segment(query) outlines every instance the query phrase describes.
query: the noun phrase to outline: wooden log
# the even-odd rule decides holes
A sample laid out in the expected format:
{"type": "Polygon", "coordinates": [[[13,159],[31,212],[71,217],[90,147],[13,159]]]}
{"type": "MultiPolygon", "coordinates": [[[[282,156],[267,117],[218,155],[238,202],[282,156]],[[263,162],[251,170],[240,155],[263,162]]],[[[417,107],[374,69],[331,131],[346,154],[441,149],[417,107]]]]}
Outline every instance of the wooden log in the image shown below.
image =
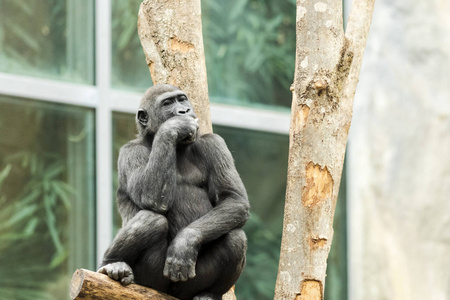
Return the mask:
{"type": "Polygon", "coordinates": [[[115,300],[133,299],[160,300],[177,300],[177,298],[171,296],[136,284],[131,284],[127,286],[123,286],[118,282],[109,278],[107,275],[83,269],[77,269],[73,275],[70,290],[70,295],[72,299],[98,300],[102,299],[115,300]]]}

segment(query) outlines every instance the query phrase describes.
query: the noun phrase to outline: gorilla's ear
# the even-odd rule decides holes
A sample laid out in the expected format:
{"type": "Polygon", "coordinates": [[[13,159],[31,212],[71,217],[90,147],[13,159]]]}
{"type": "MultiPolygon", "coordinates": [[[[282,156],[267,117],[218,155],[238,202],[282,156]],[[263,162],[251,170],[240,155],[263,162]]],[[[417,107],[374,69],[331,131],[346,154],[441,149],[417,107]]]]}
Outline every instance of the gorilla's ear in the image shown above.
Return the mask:
{"type": "Polygon", "coordinates": [[[148,120],[148,113],[143,109],[139,109],[137,114],[137,118],[140,124],[144,126],[147,126],[148,120]]]}

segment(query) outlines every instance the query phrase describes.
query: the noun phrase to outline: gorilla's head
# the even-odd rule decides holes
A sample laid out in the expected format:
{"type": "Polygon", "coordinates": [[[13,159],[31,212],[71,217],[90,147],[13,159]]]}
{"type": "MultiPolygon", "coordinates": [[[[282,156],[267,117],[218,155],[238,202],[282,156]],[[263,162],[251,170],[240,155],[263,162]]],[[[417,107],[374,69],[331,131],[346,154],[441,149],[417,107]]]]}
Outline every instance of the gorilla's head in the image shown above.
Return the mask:
{"type": "Polygon", "coordinates": [[[141,101],[139,110],[136,115],[136,121],[139,135],[143,136],[149,134],[155,134],[160,126],[162,124],[167,120],[175,116],[182,116],[180,115],[190,116],[195,119],[196,117],[192,106],[186,94],[177,87],[166,84],[159,84],[149,88],[145,93],[141,101]]]}

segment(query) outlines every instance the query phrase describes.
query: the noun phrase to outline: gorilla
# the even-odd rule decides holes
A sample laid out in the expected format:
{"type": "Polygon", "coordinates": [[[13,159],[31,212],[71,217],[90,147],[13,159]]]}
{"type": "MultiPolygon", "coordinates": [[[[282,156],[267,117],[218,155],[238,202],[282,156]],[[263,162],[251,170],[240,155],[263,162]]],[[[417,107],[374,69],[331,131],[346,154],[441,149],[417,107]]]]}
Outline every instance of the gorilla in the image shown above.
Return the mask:
{"type": "Polygon", "coordinates": [[[121,148],[118,161],[118,180],[117,201],[123,224],[104,256],[99,272],[103,273],[125,285],[134,282],[174,296],[180,299],[213,300],[220,299],[234,284],[243,270],[247,245],[246,236],[242,229],[249,216],[249,204],[245,188],[235,167],[231,154],[222,138],[214,134],[199,135],[196,115],[186,94],[175,86],[165,84],[152,86],[145,93],[136,116],[138,132],[137,138],[129,142],[121,148]]]}

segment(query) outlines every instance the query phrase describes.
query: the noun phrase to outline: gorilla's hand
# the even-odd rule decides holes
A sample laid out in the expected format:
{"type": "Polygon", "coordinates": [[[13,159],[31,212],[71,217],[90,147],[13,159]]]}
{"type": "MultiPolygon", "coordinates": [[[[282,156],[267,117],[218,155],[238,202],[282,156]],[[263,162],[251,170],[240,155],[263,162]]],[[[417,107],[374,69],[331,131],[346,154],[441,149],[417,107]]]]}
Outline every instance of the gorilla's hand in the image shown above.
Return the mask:
{"type": "Polygon", "coordinates": [[[195,141],[197,136],[197,133],[199,126],[196,119],[191,116],[174,116],[163,123],[158,131],[158,134],[166,136],[172,140],[177,143],[191,143],[195,141]]]}
{"type": "MultiPolygon", "coordinates": [[[[199,247],[194,241],[194,239],[188,234],[183,234],[182,230],[172,242],[167,251],[167,255],[163,272],[164,276],[174,282],[182,281],[186,281],[195,277],[196,275],[195,270],[199,247]]],[[[186,232],[186,229],[183,231],[186,232]]]]}

